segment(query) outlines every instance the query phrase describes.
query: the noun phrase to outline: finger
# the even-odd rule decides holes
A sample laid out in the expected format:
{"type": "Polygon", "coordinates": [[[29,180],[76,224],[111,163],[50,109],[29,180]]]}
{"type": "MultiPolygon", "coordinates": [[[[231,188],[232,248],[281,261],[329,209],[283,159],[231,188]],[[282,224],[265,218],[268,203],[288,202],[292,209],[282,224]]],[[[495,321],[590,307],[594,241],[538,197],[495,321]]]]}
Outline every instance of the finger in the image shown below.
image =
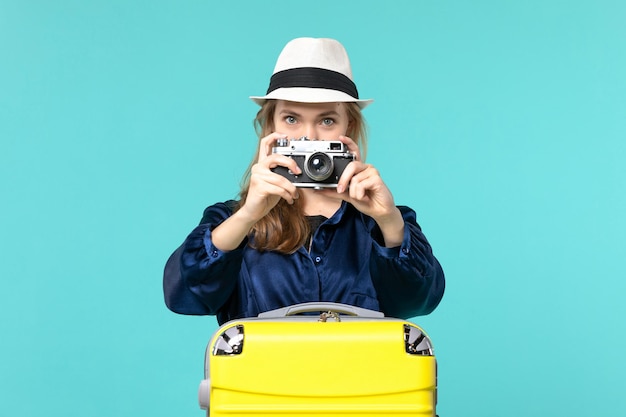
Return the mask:
{"type": "Polygon", "coordinates": [[[298,191],[294,184],[285,178],[272,172],[265,170],[258,172],[254,172],[250,187],[249,196],[251,192],[262,198],[266,198],[270,196],[277,196],[282,198],[291,204],[299,197],[298,191]]]}
{"type": "Polygon", "coordinates": [[[272,155],[261,163],[258,163],[252,166],[251,171],[251,180],[254,179],[260,180],[274,184],[281,185],[287,185],[294,188],[296,188],[288,178],[273,171],[272,169],[282,165],[293,172],[300,172],[300,169],[295,161],[290,158],[278,155],[272,155]]]}
{"type": "Polygon", "coordinates": [[[350,152],[354,155],[355,159],[355,160],[360,161],[361,157],[360,150],[356,142],[350,138],[344,135],[340,135],[342,136],[339,136],[339,140],[347,146],[349,152],[350,152]]]}
{"type": "Polygon", "coordinates": [[[274,196],[278,196],[286,201],[290,204],[294,204],[295,200],[300,197],[299,196],[296,188],[294,187],[293,192],[287,189],[278,185],[268,184],[267,191],[270,195],[274,196]]]}
{"type": "Polygon", "coordinates": [[[351,197],[360,200],[364,199],[368,195],[370,191],[375,191],[379,189],[382,183],[382,179],[376,169],[371,166],[367,166],[366,169],[362,170],[351,178],[349,189],[351,197]]]}
{"type": "Polygon", "coordinates": [[[273,148],[275,145],[277,140],[282,138],[286,138],[288,136],[286,135],[275,132],[266,136],[260,140],[259,149],[259,162],[263,160],[269,156],[273,154],[273,148]]]}
{"type": "Polygon", "coordinates": [[[367,168],[367,165],[359,161],[353,161],[348,164],[344,170],[338,182],[337,187],[337,192],[341,193],[348,189],[353,177],[367,168]]]}
{"type": "Polygon", "coordinates": [[[377,184],[377,180],[370,178],[365,178],[355,179],[354,177],[350,184],[349,191],[350,197],[356,200],[361,201],[369,197],[369,192],[374,189],[377,184]]]}
{"type": "Polygon", "coordinates": [[[284,155],[278,154],[272,154],[265,158],[260,164],[270,169],[280,166],[284,167],[288,169],[294,173],[298,175],[302,173],[301,169],[293,158],[284,155]]]}

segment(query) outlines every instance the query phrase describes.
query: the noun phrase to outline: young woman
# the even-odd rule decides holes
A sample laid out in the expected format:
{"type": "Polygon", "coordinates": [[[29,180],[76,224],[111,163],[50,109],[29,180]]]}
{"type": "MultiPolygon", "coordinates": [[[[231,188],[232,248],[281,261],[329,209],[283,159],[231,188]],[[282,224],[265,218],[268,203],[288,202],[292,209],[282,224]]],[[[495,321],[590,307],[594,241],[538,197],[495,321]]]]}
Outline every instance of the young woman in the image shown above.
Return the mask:
{"type": "Polygon", "coordinates": [[[245,176],[239,200],[214,204],[206,209],[200,223],[167,261],[164,277],[164,292],[167,306],[177,313],[216,315],[220,324],[232,319],[255,316],[262,312],[303,302],[328,301],[343,303],[384,312],[388,316],[406,318],[430,313],[440,302],[444,291],[444,274],[417,222],[414,211],[406,206],[396,206],[392,194],[375,168],[364,161],[366,145],[365,124],[360,111],[372,101],[359,99],[346,51],[340,43],[331,39],[298,38],[288,43],[280,54],[266,96],[251,98],[261,106],[255,121],[260,140],[257,153],[245,176]],[[298,186],[272,170],[283,166],[297,175],[303,171],[293,158],[273,151],[279,139],[298,139],[342,142],[355,158],[345,168],[335,187],[317,189],[298,186]]]}

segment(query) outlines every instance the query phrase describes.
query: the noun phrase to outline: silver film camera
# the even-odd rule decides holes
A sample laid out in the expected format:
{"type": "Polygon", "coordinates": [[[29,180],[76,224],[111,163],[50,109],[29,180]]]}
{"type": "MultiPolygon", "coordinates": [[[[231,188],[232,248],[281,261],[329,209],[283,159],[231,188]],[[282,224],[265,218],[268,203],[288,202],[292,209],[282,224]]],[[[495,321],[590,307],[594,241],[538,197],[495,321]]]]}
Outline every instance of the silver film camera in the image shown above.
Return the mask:
{"type": "Polygon", "coordinates": [[[287,178],[298,187],[325,188],[336,187],[339,179],[348,164],[354,160],[354,155],[348,151],[346,146],[340,141],[311,140],[306,137],[298,139],[278,139],[277,143],[272,152],[288,156],[296,161],[303,174],[297,175],[287,168],[279,166],[271,170],[287,178]]]}

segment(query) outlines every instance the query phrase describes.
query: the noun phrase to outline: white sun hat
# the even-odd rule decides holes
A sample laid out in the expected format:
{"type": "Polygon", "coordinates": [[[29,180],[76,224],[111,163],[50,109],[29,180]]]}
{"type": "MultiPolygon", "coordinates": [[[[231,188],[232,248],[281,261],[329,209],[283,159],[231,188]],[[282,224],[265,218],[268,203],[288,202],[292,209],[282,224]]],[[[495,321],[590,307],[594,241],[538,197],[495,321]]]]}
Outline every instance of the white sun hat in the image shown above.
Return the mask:
{"type": "Polygon", "coordinates": [[[278,58],[265,96],[253,96],[249,97],[256,103],[262,105],[266,100],[277,99],[297,102],[314,103],[339,102],[356,102],[362,110],[371,103],[373,99],[359,99],[358,91],[353,80],[350,62],[346,51],[342,44],[333,39],[323,38],[296,38],[286,44],[278,58]]]}

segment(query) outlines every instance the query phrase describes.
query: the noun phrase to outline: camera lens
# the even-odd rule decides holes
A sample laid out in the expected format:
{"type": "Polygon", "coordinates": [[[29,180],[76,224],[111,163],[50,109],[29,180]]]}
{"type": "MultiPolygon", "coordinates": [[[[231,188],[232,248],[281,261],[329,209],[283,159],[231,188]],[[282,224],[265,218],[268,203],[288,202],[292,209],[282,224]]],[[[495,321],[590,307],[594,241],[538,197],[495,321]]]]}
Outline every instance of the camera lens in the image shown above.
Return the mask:
{"type": "Polygon", "coordinates": [[[305,165],[305,172],[312,180],[317,181],[322,181],[328,178],[333,172],[333,162],[331,158],[326,154],[322,152],[317,152],[310,155],[305,165]]]}

